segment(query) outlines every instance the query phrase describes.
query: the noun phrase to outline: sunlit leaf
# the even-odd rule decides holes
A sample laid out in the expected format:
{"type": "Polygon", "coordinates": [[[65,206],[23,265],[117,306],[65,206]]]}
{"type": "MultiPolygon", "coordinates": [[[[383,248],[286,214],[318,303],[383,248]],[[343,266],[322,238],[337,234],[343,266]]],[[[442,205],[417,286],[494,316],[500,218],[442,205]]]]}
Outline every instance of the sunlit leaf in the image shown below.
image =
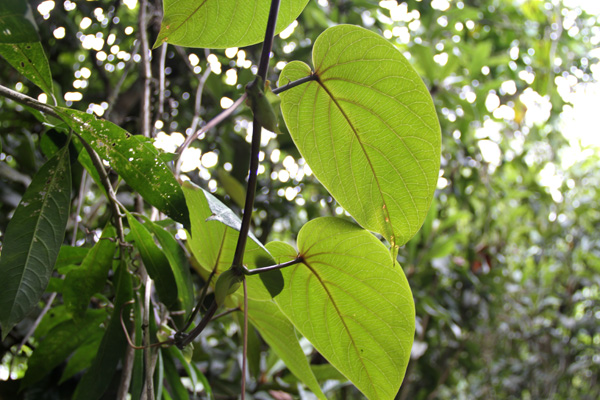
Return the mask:
{"type": "MultiPolygon", "coordinates": [[[[302,335],[306,337],[322,355],[370,399],[393,399],[401,385],[409,359],[415,328],[415,313],[412,295],[407,281],[398,263],[393,266],[388,249],[373,235],[354,224],[340,219],[328,217],[310,221],[301,230],[297,239],[299,251],[305,262],[282,269],[285,284],[283,291],[274,299],[280,308],[302,335]]],[[[294,259],[294,254],[290,253],[288,259],[294,259]]]]}
{"type": "MultiPolygon", "coordinates": [[[[216,269],[217,273],[212,283],[214,284],[219,274],[231,267],[239,234],[240,220],[233,212],[211,194],[188,182],[183,183],[183,189],[190,212],[190,218],[192,222],[192,226],[188,243],[193,254],[203,270],[206,278],[210,272],[216,269]]],[[[246,246],[246,250],[244,254],[244,263],[249,268],[262,267],[275,264],[269,253],[253,234],[250,234],[246,246]]],[[[249,297],[260,300],[269,300],[271,296],[258,276],[249,276],[247,280],[249,297]]]]}
{"type": "Polygon", "coordinates": [[[71,176],[68,147],[65,147],[38,170],[24,195],[6,229],[0,263],[0,319],[3,339],[7,335],[14,325],[20,321],[36,306],[48,283],[63,240],[69,213],[71,189],[71,176]]]}
{"type": "MultiPolygon", "coordinates": [[[[163,0],[164,15],[159,34],[153,48],[157,47],[165,42],[186,47],[211,48],[244,47],[264,41],[271,0],[247,0],[242,2],[235,0],[163,0]]],[[[281,0],[276,29],[277,34],[284,29],[298,17],[309,0],[281,0]]]]}
{"type": "Polygon", "coordinates": [[[109,225],[104,231],[101,238],[87,254],[80,266],[72,269],[66,274],[63,287],[63,296],[64,302],[69,311],[77,318],[83,316],[87,308],[91,298],[94,294],[101,291],[106,283],[107,276],[112,264],[117,244],[115,239],[116,233],[114,228],[109,225]]]}
{"type": "Polygon", "coordinates": [[[158,151],[149,140],[139,135],[133,135],[109,121],[99,120],[94,116],[80,111],[63,108],[55,108],[68,125],[84,139],[103,158],[109,161],[112,168],[126,181],[128,185],[140,194],[146,201],[185,226],[189,226],[189,216],[181,188],[168,166],[160,159],[158,151]]]}
{"type": "MultiPolygon", "coordinates": [[[[433,103],[425,85],[398,49],[377,34],[356,26],[342,25],[327,29],[316,41],[313,50],[313,63],[318,79],[283,92],[281,105],[284,118],[293,140],[319,180],[345,209],[365,228],[381,234],[392,244],[402,245],[416,233],[425,219],[436,186],[440,161],[440,129],[433,103]]],[[[279,87],[313,73],[308,65],[300,62],[293,62],[286,65],[279,79],[279,87]]]]}
{"type": "Polygon", "coordinates": [[[33,16],[27,2],[22,0],[3,0],[0,3],[0,43],[19,43],[34,42],[39,40],[36,25],[34,21],[33,16]]]}
{"type": "Polygon", "coordinates": [[[31,42],[27,43],[20,43],[4,44],[0,43],[0,55],[6,59],[17,71],[36,85],[50,96],[53,94],[53,83],[49,64],[42,46],[40,42],[31,42]]]}

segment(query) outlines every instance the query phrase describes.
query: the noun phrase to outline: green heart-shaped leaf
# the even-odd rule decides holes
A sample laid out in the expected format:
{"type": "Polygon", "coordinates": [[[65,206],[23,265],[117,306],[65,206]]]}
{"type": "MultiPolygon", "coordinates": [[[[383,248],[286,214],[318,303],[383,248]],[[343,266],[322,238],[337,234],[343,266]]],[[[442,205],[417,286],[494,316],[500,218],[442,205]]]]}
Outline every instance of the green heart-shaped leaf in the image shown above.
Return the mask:
{"type": "MultiPolygon", "coordinates": [[[[159,34],[154,47],[155,48],[166,42],[172,44],[186,47],[211,48],[243,47],[258,43],[264,40],[265,33],[271,0],[163,0],[164,16],[159,34]]],[[[298,17],[309,0],[281,0],[276,28],[276,33],[281,32],[298,17]]]]}
{"type": "MultiPolygon", "coordinates": [[[[424,84],[406,59],[391,43],[374,33],[356,26],[340,25],[326,30],[314,43],[313,62],[317,79],[283,92],[281,106],[285,122],[296,145],[316,176],[342,206],[365,228],[383,235],[393,245],[402,245],[416,233],[426,217],[436,186],[440,161],[441,133],[432,100],[424,84]]],[[[286,65],[279,79],[279,87],[312,74],[310,67],[302,62],[293,62],[286,65]]]]}
{"type": "MultiPolygon", "coordinates": [[[[282,269],[285,284],[283,291],[274,299],[279,307],[296,327],[326,359],[350,380],[370,399],[393,399],[401,385],[409,359],[415,328],[415,308],[410,288],[402,270],[397,263],[393,264],[388,250],[378,239],[355,224],[336,218],[329,217],[312,220],[302,228],[297,238],[299,253],[304,262],[282,269]]],[[[287,259],[293,259],[296,255],[291,251],[287,259]]]]}

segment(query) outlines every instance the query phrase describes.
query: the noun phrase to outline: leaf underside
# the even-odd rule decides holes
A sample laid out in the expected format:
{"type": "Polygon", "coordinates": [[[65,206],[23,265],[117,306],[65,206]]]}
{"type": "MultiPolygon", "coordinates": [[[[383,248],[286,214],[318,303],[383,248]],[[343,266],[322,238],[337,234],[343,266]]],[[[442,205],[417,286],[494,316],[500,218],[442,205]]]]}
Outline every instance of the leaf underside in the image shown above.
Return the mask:
{"type": "MultiPolygon", "coordinates": [[[[285,283],[283,291],[275,298],[276,303],[302,335],[306,337],[323,356],[370,399],[394,399],[401,384],[409,359],[415,328],[415,314],[413,298],[407,281],[399,265],[391,262],[390,254],[386,247],[371,234],[352,223],[336,218],[329,217],[312,220],[303,227],[298,236],[298,249],[305,262],[281,270],[285,283]]],[[[288,258],[294,257],[291,251],[288,258]]]]}
{"type": "MultiPolygon", "coordinates": [[[[163,0],[164,16],[159,34],[154,47],[155,48],[166,42],[172,44],[187,47],[210,48],[244,47],[263,41],[270,7],[271,0],[247,0],[243,1],[233,0],[163,0]]],[[[281,0],[276,29],[276,33],[281,32],[298,17],[309,0],[281,0]]]]}
{"type": "MultiPolygon", "coordinates": [[[[381,234],[393,245],[402,245],[416,233],[425,219],[436,186],[440,161],[441,133],[433,103],[425,85],[401,53],[391,43],[372,32],[352,25],[340,25],[326,30],[316,41],[313,50],[313,62],[318,79],[281,93],[282,113],[294,142],[318,179],[344,208],[365,228],[381,234]]],[[[310,67],[302,62],[295,61],[286,65],[279,79],[279,86],[312,74],[310,67]]]]}

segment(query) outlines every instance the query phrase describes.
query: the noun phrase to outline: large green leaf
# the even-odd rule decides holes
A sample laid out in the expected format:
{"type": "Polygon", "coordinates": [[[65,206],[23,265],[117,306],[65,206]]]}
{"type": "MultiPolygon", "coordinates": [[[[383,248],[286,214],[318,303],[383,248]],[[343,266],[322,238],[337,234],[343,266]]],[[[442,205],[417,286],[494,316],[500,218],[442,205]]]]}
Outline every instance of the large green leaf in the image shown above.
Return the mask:
{"type": "Polygon", "coordinates": [[[110,225],[105,228],[100,240],[89,251],[79,267],[74,268],[66,274],[63,286],[63,299],[66,307],[73,315],[77,319],[84,315],[92,296],[103,289],[110,269],[112,265],[113,259],[117,245],[115,239],[116,233],[113,227],[110,225]]]}
{"type": "Polygon", "coordinates": [[[76,132],[103,158],[109,161],[112,168],[126,181],[128,185],[139,193],[146,201],[185,226],[189,226],[189,216],[181,188],[170,169],[160,158],[158,151],[149,140],[139,135],[133,135],[109,121],[99,120],[94,116],[80,111],[56,107],[56,111],[71,128],[76,132]]]}
{"type": "Polygon", "coordinates": [[[27,1],[19,0],[2,0],[0,3],[0,43],[19,43],[34,42],[39,40],[37,31],[37,27],[27,1]]]}
{"type": "MultiPolygon", "coordinates": [[[[240,220],[233,212],[211,194],[189,182],[183,183],[183,189],[190,212],[192,226],[188,243],[193,254],[203,270],[205,278],[212,271],[216,269],[216,278],[223,272],[231,267],[239,234],[240,220]]],[[[249,268],[262,267],[275,264],[272,257],[262,244],[256,239],[254,235],[250,233],[244,256],[244,263],[249,268]]],[[[271,299],[271,295],[263,285],[259,276],[248,276],[247,280],[249,297],[258,300],[266,300],[271,299]]],[[[217,282],[214,278],[212,283],[217,282]]]]}
{"type": "Polygon", "coordinates": [[[104,310],[91,310],[79,321],[67,320],[54,327],[39,344],[28,361],[28,367],[22,385],[28,386],[43,378],[62,362],[93,334],[100,329],[100,324],[106,319],[107,315],[104,310]]]}
{"type": "Polygon", "coordinates": [[[67,146],[41,167],[28,188],[7,227],[0,262],[0,322],[4,339],[14,325],[20,321],[36,306],[48,283],[63,240],[69,213],[71,189],[71,176],[68,147],[67,146]]]}
{"type": "MultiPolygon", "coordinates": [[[[435,110],[427,88],[402,54],[390,43],[373,32],[352,25],[341,25],[326,30],[314,43],[313,62],[318,79],[281,93],[282,113],[293,140],[319,180],[345,209],[365,228],[381,234],[393,245],[402,245],[416,233],[425,219],[436,186],[440,161],[441,133],[435,110]]],[[[310,67],[302,62],[293,62],[286,65],[279,79],[279,86],[312,74],[310,67]]]]}
{"type": "Polygon", "coordinates": [[[294,327],[283,313],[279,309],[275,303],[271,301],[260,301],[248,300],[248,316],[251,323],[255,326],[271,349],[280,357],[290,371],[312,391],[320,399],[326,399],[325,395],[323,394],[317,381],[311,370],[310,365],[298,341],[294,327]]]}
{"type": "MultiPolygon", "coordinates": [[[[163,0],[164,15],[159,34],[154,47],[155,48],[166,42],[172,44],[187,47],[211,48],[243,47],[264,41],[271,0],[163,0]]],[[[277,34],[284,29],[298,17],[309,0],[281,0],[276,29],[277,34]]]]}
{"type": "MultiPolygon", "coordinates": [[[[355,224],[336,218],[328,217],[311,220],[301,230],[297,238],[299,253],[305,262],[282,269],[285,287],[275,299],[281,310],[297,328],[327,360],[349,379],[370,399],[393,399],[401,385],[409,359],[415,328],[415,314],[413,298],[407,281],[398,263],[392,264],[389,251],[378,239],[355,224]]],[[[291,252],[288,259],[292,259],[296,256],[291,252]]]]}
{"type": "Polygon", "coordinates": [[[30,42],[26,43],[14,43],[4,44],[0,43],[0,55],[6,59],[17,71],[28,79],[49,95],[53,96],[53,83],[50,68],[42,46],[40,42],[30,42]]]}

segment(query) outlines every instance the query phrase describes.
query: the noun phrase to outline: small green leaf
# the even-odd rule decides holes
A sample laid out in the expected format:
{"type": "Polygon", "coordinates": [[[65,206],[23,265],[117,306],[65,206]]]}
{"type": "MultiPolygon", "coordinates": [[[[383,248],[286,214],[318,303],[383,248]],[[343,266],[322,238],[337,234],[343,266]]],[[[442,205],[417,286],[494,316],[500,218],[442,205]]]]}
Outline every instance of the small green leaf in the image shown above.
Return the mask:
{"type": "MultiPolygon", "coordinates": [[[[163,0],[164,15],[154,49],[166,42],[172,44],[187,47],[212,48],[243,47],[258,43],[264,40],[271,0],[246,0],[242,3],[236,0],[163,0]]],[[[281,0],[276,28],[276,33],[281,32],[298,17],[309,0],[281,0]]]]}
{"type": "Polygon", "coordinates": [[[249,300],[248,305],[248,318],[260,333],[263,338],[269,346],[281,359],[292,373],[302,382],[320,399],[326,399],[325,395],[323,394],[317,381],[311,370],[310,365],[298,341],[295,328],[286,317],[279,309],[275,303],[271,301],[259,301],[249,300]]]}
{"type": "Polygon", "coordinates": [[[189,216],[181,188],[168,166],[161,160],[157,149],[152,145],[151,141],[139,135],[133,135],[109,121],[99,120],[94,116],[80,111],[56,107],[56,111],[71,128],[80,135],[103,158],[109,161],[112,168],[126,181],[128,185],[140,194],[146,201],[185,226],[189,227],[189,216]]]}
{"type": "Polygon", "coordinates": [[[99,348],[97,355],[92,364],[83,376],[78,385],[73,396],[74,400],[97,400],[101,398],[110,384],[119,362],[125,353],[127,343],[120,320],[121,311],[126,321],[125,326],[131,325],[127,323],[130,307],[124,304],[132,299],[132,279],[123,258],[116,272],[117,280],[115,284],[116,288],[116,292],[112,314],[99,348]]]}
{"type": "Polygon", "coordinates": [[[130,229],[133,241],[141,256],[149,276],[151,277],[155,284],[158,295],[161,301],[166,305],[169,310],[175,310],[179,309],[177,287],[169,261],[161,249],[156,244],[153,237],[147,229],[128,212],[126,214],[130,229]]]}
{"type": "Polygon", "coordinates": [[[50,96],[53,96],[53,84],[52,77],[48,61],[43,48],[40,42],[23,43],[0,44],[0,55],[20,73],[32,82],[50,96]]]}
{"type": "Polygon", "coordinates": [[[402,382],[409,359],[415,328],[415,313],[412,295],[403,271],[397,263],[393,264],[388,250],[376,237],[354,224],[340,219],[328,217],[311,220],[301,230],[297,239],[299,251],[305,262],[282,269],[285,285],[283,291],[275,299],[280,309],[325,358],[352,382],[368,399],[394,399],[402,382]]]}
{"type": "MultiPolygon", "coordinates": [[[[200,265],[203,274],[206,278],[210,272],[216,269],[217,275],[229,269],[233,260],[241,223],[240,219],[228,208],[211,194],[189,182],[183,183],[183,189],[190,212],[190,216],[192,223],[191,233],[188,239],[188,244],[194,256],[200,265]]],[[[250,232],[244,255],[244,264],[250,269],[272,265],[274,261],[269,253],[254,235],[250,232]]],[[[258,276],[247,276],[247,281],[249,297],[259,300],[269,300],[271,296],[258,276]]]]}
{"type": "Polygon", "coordinates": [[[229,269],[220,274],[215,284],[215,301],[219,306],[223,305],[227,296],[236,292],[240,287],[241,283],[243,280],[243,276],[231,269],[229,269]]]}
{"type": "Polygon", "coordinates": [[[20,321],[36,306],[48,283],[63,240],[69,213],[71,189],[71,176],[68,147],[66,147],[40,168],[29,186],[7,227],[0,262],[0,318],[3,340],[16,323],[20,321]]]}
{"type": "MultiPolygon", "coordinates": [[[[344,208],[365,228],[381,234],[394,246],[405,244],[418,230],[426,217],[436,186],[440,161],[441,133],[434,106],[427,89],[410,64],[392,44],[373,32],[352,25],[341,25],[327,29],[314,43],[313,62],[317,79],[281,93],[281,108],[287,126],[296,145],[318,179],[344,208]]],[[[313,74],[309,66],[300,62],[290,62],[282,71],[278,86],[313,74]]]]}
{"type": "Polygon", "coordinates": [[[107,276],[112,265],[117,243],[114,239],[116,235],[115,229],[110,225],[103,230],[101,238],[87,254],[80,266],[73,269],[68,272],[65,277],[63,287],[63,297],[65,305],[72,314],[77,319],[84,315],[92,296],[96,293],[101,291],[106,283],[107,276]]]}
{"type": "Polygon", "coordinates": [[[100,324],[106,319],[107,315],[104,310],[91,310],[77,323],[73,320],[67,320],[56,326],[51,330],[35,349],[31,357],[28,361],[26,373],[22,383],[23,387],[29,386],[38,381],[48,374],[61,363],[95,332],[100,329],[100,324]]]}
{"type": "Polygon", "coordinates": [[[0,3],[0,43],[17,43],[34,42],[39,40],[37,28],[27,1],[19,0],[3,0],[0,3]]]}
{"type": "Polygon", "coordinates": [[[245,90],[248,96],[246,102],[253,114],[254,120],[257,121],[260,126],[272,132],[280,133],[278,126],[278,119],[274,110],[265,93],[265,91],[269,91],[268,82],[266,87],[261,77],[258,76],[246,86],[245,90]]]}

